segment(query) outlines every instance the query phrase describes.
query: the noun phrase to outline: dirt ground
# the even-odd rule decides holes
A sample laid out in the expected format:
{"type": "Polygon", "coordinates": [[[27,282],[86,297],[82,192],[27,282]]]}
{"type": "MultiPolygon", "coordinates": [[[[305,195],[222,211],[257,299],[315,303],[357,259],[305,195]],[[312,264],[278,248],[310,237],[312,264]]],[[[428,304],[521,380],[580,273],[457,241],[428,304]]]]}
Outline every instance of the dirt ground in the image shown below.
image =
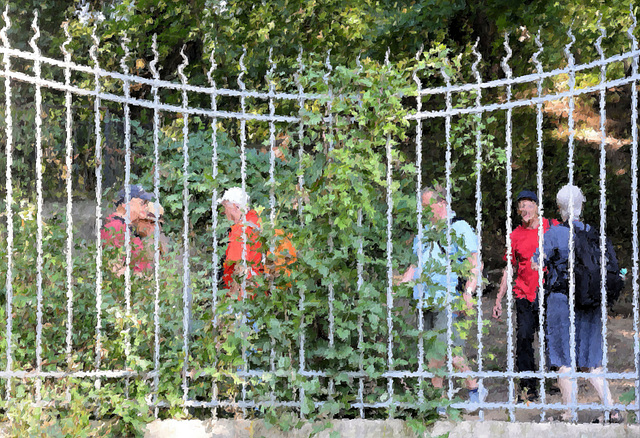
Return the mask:
{"type": "MultiPolygon", "coordinates": [[[[607,326],[608,368],[610,372],[634,372],[633,307],[629,300],[623,298],[608,312],[607,326]]],[[[499,321],[491,317],[497,290],[485,291],[482,304],[484,321],[490,321],[483,337],[483,369],[489,371],[501,371],[507,369],[507,336],[508,330],[506,297],[503,301],[503,316],[499,321]]],[[[488,378],[483,380],[487,392],[486,402],[509,402],[509,379],[488,378]]],[[[516,421],[549,421],[549,417],[558,418],[560,412],[548,410],[542,419],[542,409],[521,409],[515,408],[514,413],[516,421]]],[[[609,385],[614,402],[621,402],[622,395],[634,389],[634,380],[610,380],[609,385]]],[[[579,379],[578,404],[600,403],[597,395],[591,386],[585,379],[579,379]]],[[[561,398],[554,379],[548,379],[546,383],[546,403],[561,403],[561,398]]],[[[509,412],[505,409],[484,410],[484,419],[510,421],[509,412]]],[[[578,422],[584,423],[591,422],[602,416],[602,412],[591,411],[578,411],[578,422]]],[[[477,370],[477,348],[467,345],[467,354],[473,363],[472,367],[477,370]]],[[[535,339],[536,363],[539,363],[539,346],[537,337],[535,339]]],[[[519,388],[516,380],[514,387],[513,401],[518,397],[519,388]]],[[[630,413],[625,415],[628,422],[635,422],[634,415],[630,413]]],[[[477,340],[475,331],[470,339],[477,340]]],[[[470,420],[478,415],[467,415],[470,420]]],[[[515,349],[515,331],[512,342],[515,349]]]]}

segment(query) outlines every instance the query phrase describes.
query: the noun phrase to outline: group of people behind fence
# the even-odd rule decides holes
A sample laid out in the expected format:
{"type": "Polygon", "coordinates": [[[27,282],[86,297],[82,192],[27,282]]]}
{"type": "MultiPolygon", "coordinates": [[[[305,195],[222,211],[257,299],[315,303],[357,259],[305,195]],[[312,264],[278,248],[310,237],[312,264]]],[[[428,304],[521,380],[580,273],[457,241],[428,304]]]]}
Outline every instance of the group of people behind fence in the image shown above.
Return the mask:
{"type": "MultiPolygon", "coordinates": [[[[584,195],[575,185],[564,185],[555,197],[562,220],[540,217],[538,196],[530,190],[521,190],[516,199],[521,224],[510,233],[504,260],[512,264],[504,269],[492,314],[497,319],[503,315],[502,302],[509,288],[510,278],[516,278],[512,288],[516,319],[515,370],[531,374],[520,379],[519,402],[535,402],[538,398],[538,389],[545,381],[532,374],[536,371],[534,339],[539,327],[539,308],[545,310],[543,331],[547,367],[558,372],[558,384],[564,406],[570,405],[575,381],[569,375],[573,368],[591,371],[589,381],[604,404],[612,407],[613,401],[602,373],[603,349],[601,307],[596,305],[590,307],[578,306],[571,300],[586,285],[576,281],[572,271],[575,266],[577,234],[596,231],[581,220],[584,195]],[[539,305],[544,296],[544,307],[539,305]]],[[[396,285],[409,282],[413,287],[413,299],[422,319],[419,325],[423,331],[434,331],[438,335],[430,339],[440,344],[440,351],[450,351],[453,367],[459,372],[470,372],[470,367],[464,354],[465,338],[458,323],[474,309],[473,295],[480,286],[481,272],[478,256],[479,247],[476,233],[466,220],[458,218],[448,202],[445,189],[441,185],[422,189],[420,200],[425,224],[413,241],[413,251],[417,261],[396,277],[396,285]]],[[[221,275],[222,286],[230,299],[255,299],[256,279],[262,276],[292,275],[290,269],[296,258],[296,251],[288,238],[281,239],[273,254],[263,248],[259,238],[262,226],[259,214],[250,207],[250,197],[243,188],[233,187],[226,190],[218,201],[226,218],[231,222],[221,275]]],[[[162,231],[163,209],[156,198],[138,185],[132,185],[118,193],[115,212],[108,216],[101,231],[103,247],[123,247],[127,233],[131,250],[128,260],[109,260],[109,266],[114,273],[122,276],[127,265],[136,276],[150,275],[154,253],[167,253],[168,240],[162,231]]],[[[478,380],[469,376],[465,381],[470,405],[477,407],[486,399],[486,391],[479,390],[478,380]]],[[[611,242],[606,241],[606,272],[618,274],[618,263],[611,242]]],[[[446,353],[433,356],[428,362],[429,369],[435,371],[444,367],[446,353]]],[[[432,380],[434,387],[443,388],[443,378],[436,375],[432,380]]],[[[613,408],[610,415],[611,421],[620,421],[621,413],[613,408]]],[[[570,420],[571,412],[568,408],[562,415],[562,420],[570,420]]]]}
{"type": "MultiPolygon", "coordinates": [[[[610,297],[618,295],[621,288],[618,263],[612,244],[607,238],[604,255],[599,250],[600,241],[598,231],[581,220],[584,195],[576,185],[564,185],[557,194],[556,200],[561,220],[542,218],[539,213],[539,199],[533,191],[523,190],[517,196],[517,210],[523,222],[510,233],[504,260],[513,264],[504,269],[492,314],[497,319],[503,315],[502,301],[515,274],[515,283],[512,288],[516,315],[516,371],[531,373],[520,379],[518,402],[529,403],[539,400],[538,389],[545,381],[533,375],[536,371],[534,340],[540,326],[539,319],[540,300],[544,299],[544,318],[543,333],[538,334],[544,338],[546,367],[557,372],[557,382],[564,406],[571,406],[575,382],[570,375],[573,368],[590,372],[589,381],[603,404],[612,407],[614,403],[604,378],[600,376],[603,370],[602,308],[600,304],[600,289],[610,297]],[[599,260],[605,260],[605,269],[600,269],[599,260]],[[605,285],[599,281],[603,272],[605,285]]],[[[478,285],[479,274],[477,237],[470,224],[458,218],[448,203],[444,187],[434,186],[423,190],[421,194],[422,212],[429,220],[412,247],[419,263],[410,266],[398,279],[398,283],[414,282],[414,300],[422,307],[422,329],[438,331],[441,340],[450,346],[453,366],[458,373],[470,370],[463,352],[464,341],[459,332],[461,325],[459,320],[472,308],[472,297],[478,285]]],[[[467,378],[468,402],[478,408],[486,396],[486,391],[478,391],[477,379],[467,378]]],[[[442,358],[428,362],[431,370],[443,367],[442,358]]],[[[621,412],[611,408],[610,421],[621,421],[621,412]]],[[[559,417],[563,420],[571,420],[573,413],[568,407],[559,417]]],[[[442,387],[442,379],[434,376],[433,386],[442,387]]]]}

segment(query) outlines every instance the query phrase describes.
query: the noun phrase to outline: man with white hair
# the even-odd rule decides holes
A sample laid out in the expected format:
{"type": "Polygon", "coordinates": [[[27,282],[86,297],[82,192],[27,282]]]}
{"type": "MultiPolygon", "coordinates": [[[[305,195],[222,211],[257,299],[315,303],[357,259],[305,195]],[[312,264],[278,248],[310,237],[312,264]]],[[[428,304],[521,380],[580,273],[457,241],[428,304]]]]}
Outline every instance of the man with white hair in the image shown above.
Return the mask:
{"type": "MultiPolygon", "coordinates": [[[[233,223],[229,233],[229,242],[225,254],[225,260],[223,264],[223,281],[225,286],[229,291],[229,296],[241,300],[248,285],[248,280],[262,272],[262,255],[260,251],[261,245],[258,239],[260,231],[261,221],[256,211],[249,208],[250,199],[246,191],[239,187],[232,187],[224,192],[223,196],[217,202],[223,206],[225,217],[233,223]]],[[[255,299],[255,293],[248,298],[255,299]]]]}
{"type": "MultiPolygon", "coordinates": [[[[572,367],[570,337],[569,268],[571,222],[575,233],[581,230],[590,231],[591,227],[580,220],[585,199],[580,189],[576,186],[568,184],[562,187],[555,198],[564,224],[551,227],[545,235],[543,247],[544,253],[544,265],[547,271],[545,276],[546,326],[547,366],[557,367],[559,373],[569,373],[572,367]]],[[[588,369],[593,376],[603,372],[602,363],[603,351],[601,310],[599,306],[591,309],[575,306],[575,364],[578,369],[588,369]]],[[[613,402],[603,377],[594,377],[588,379],[602,401],[611,406],[613,402]]],[[[568,405],[571,400],[572,383],[570,377],[559,377],[558,382],[564,404],[568,405]]],[[[607,252],[607,269],[617,270],[617,261],[612,246],[607,252]]],[[[611,414],[611,421],[621,421],[620,411],[614,410],[611,414]]],[[[536,270],[539,256],[539,249],[532,259],[532,267],[536,270]]],[[[562,420],[570,420],[570,409],[562,413],[562,420]]]]}

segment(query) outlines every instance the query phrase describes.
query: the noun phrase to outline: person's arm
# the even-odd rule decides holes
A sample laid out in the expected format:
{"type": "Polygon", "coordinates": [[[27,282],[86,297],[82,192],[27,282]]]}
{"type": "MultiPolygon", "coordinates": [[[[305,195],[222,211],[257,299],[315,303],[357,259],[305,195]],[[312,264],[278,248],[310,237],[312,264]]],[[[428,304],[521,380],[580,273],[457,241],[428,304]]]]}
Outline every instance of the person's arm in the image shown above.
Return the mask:
{"type": "Polygon", "coordinates": [[[503,273],[500,285],[499,291],[496,298],[495,304],[493,308],[493,317],[497,319],[502,315],[502,309],[501,302],[507,290],[507,286],[508,276],[507,268],[503,269],[503,273]]]}
{"type": "MultiPolygon", "coordinates": [[[[406,283],[412,281],[414,278],[417,267],[414,265],[412,263],[402,275],[395,278],[395,285],[406,283]]],[[[417,237],[413,237],[413,251],[416,255],[420,249],[418,245],[418,241],[417,237]]]]}
{"type": "Polygon", "coordinates": [[[466,304],[467,309],[470,310],[473,308],[472,293],[477,289],[478,278],[480,273],[477,254],[475,251],[467,260],[469,260],[471,264],[471,270],[470,274],[465,285],[465,289],[462,295],[462,297],[466,304]]]}
{"type": "Polygon", "coordinates": [[[408,282],[413,280],[414,274],[417,268],[414,265],[410,265],[409,267],[402,276],[399,280],[397,284],[400,284],[408,282]]]}

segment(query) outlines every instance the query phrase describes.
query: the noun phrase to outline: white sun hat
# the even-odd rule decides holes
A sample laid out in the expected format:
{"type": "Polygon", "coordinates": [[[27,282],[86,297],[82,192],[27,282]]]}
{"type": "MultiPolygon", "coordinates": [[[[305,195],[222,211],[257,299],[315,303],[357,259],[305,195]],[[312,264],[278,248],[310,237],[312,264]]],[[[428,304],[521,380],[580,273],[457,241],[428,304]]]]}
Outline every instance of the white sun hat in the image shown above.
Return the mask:
{"type": "Polygon", "coordinates": [[[220,204],[225,201],[238,205],[242,209],[246,211],[248,207],[250,198],[246,192],[240,187],[233,187],[226,190],[221,198],[217,200],[217,203],[220,204]]]}

